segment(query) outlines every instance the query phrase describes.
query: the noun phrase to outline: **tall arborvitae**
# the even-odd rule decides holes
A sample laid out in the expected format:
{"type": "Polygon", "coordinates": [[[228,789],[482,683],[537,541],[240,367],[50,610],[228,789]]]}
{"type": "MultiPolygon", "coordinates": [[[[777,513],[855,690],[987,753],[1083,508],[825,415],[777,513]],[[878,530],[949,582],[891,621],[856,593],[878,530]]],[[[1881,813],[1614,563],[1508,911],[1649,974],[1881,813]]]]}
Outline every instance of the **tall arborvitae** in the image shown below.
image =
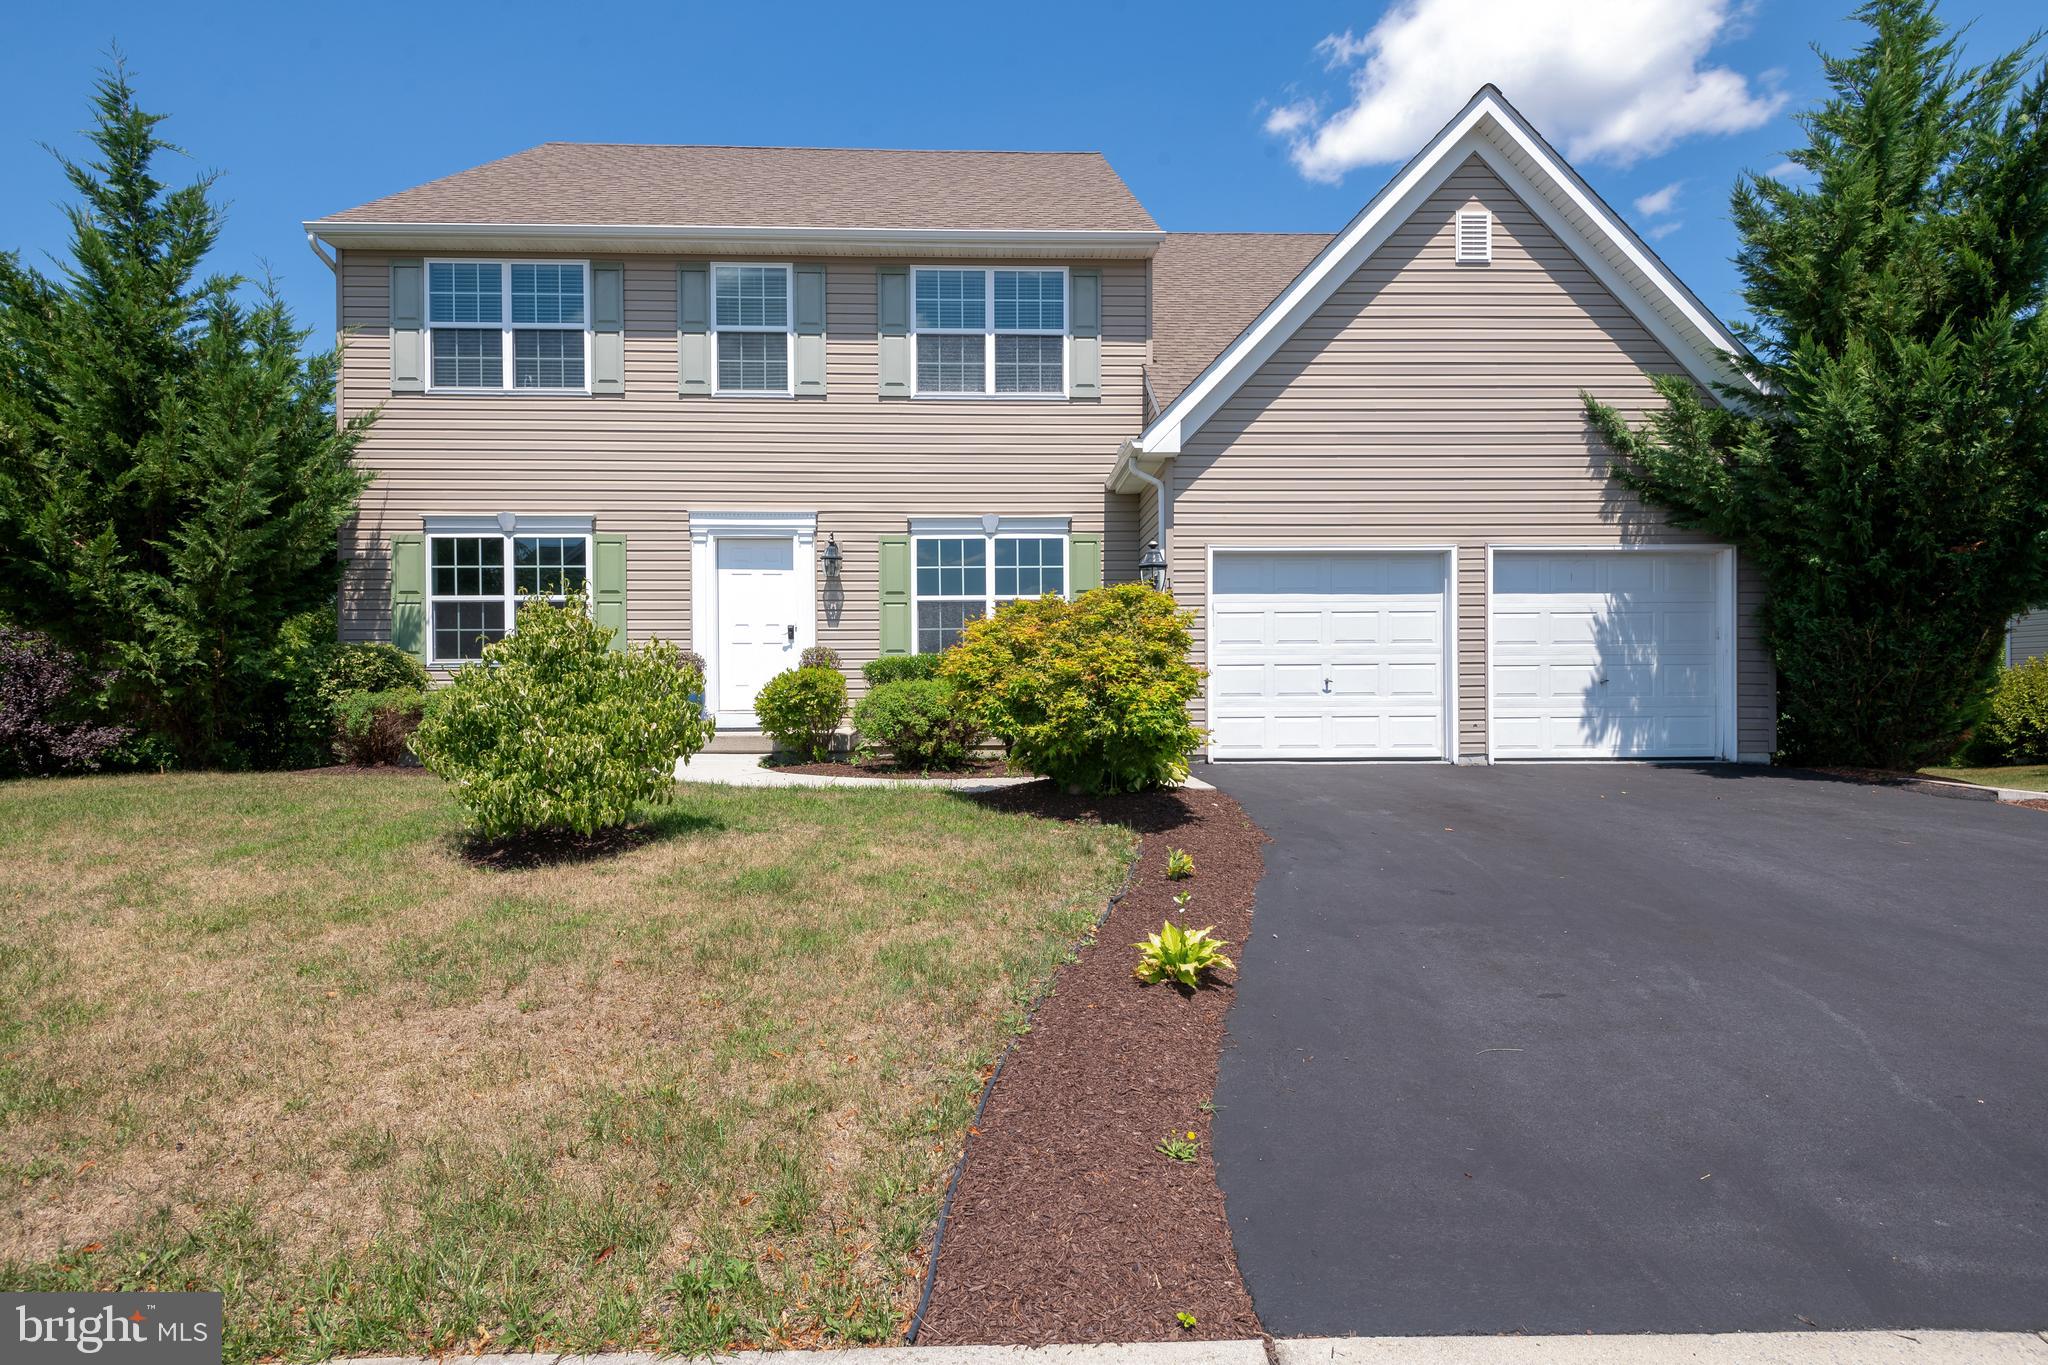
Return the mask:
{"type": "Polygon", "coordinates": [[[198,273],[219,235],[222,214],[208,199],[212,176],[171,191],[151,171],[160,153],[176,150],[156,135],[162,117],[139,109],[125,70],[117,67],[98,81],[92,161],[60,159],[80,201],[69,208],[73,257],[57,280],[0,255],[0,545],[6,546],[0,614],[48,633],[115,678],[108,702],[184,762],[240,764],[261,757],[271,644],[286,617],[331,604],[338,585],[337,535],[368,479],[351,462],[368,422],[335,423],[335,354],[301,357],[305,336],[267,284],[245,299],[241,278],[198,273]]]}
{"type": "Polygon", "coordinates": [[[1858,12],[1872,35],[1854,57],[1822,58],[1833,96],[1800,119],[1808,143],[1788,155],[1805,173],[1791,182],[1746,175],[1731,198],[1750,322],[1739,330],[1759,393],[1726,394],[1718,407],[1679,379],[1659,382],[1668,406],[1637,431],[1589,395],[1591,420],[1620,454],[1617,477],[1677,520],[1739,545],[1768,586],[1762,624],[1779,672],[1782,747],[1799,760],[1909,767],[1949,749],[1981,697],[2010,616],[2048,601],[2048,339],[2039,316],[2048,279],[2048,87],[2027,46],[1982,65],[1967,66],[1927,0],[1879,0],[1858,12]]]}

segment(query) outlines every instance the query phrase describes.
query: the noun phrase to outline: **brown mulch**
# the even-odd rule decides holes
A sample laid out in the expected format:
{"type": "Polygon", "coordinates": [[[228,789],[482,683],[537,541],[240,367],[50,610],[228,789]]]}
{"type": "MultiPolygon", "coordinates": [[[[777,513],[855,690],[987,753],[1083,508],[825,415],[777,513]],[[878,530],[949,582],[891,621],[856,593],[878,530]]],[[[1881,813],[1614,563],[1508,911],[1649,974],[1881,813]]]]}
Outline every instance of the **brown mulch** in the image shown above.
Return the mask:
{"type": "Polygon", "coordinates": [[[1026,1033],[1005,1060],[971,1140],[940,1240],[933,1292],[916,1340],[921,1344],[1028,1344],[1253,1337],[1262,1331],[1239,1273],[1211,1155],[1208,1112],[1236,973],[1220,972],[1214,985],[1185,995],[1165,985],[1142,986],[1132,976],[1136,943],[1174,912],[1173,893],[1193,891],[1184,924],[1215,927],[1237,957],[1248,939],[1264,836],[1233,800],[1219,792],[1170,792],[1100,800],[1063,796],[1046,782],[979,797],[991,806],[1063,819],[1096,819],[1128,825],[1143,837],[1130,885],[1075,962],[1061,968],[1026,1033]],[[1162,1139],[1191,1131],[1201,1144],[1195,1162],[1178,1163],[1155,1149],[1162,1139]],[[1163,872],[1169,847],[1187,849],[1197,865],[1193,881],[1169,882],[1163,872]],[[1179,1312],[1194,1314],[1195,1328],[1181,1326],[1179,1312]]]}
{"type": "Polygon", "coordinates": [[[837,760],[818,763],[775,763],[767,765],[777,772],[838,777],[873,777],[893,779],[968,779],[1004,775],[1008,768],[1001,758],[972,759],[960,769],[930,770],[903,769],[883,760],[860,762],[837,760]]]}

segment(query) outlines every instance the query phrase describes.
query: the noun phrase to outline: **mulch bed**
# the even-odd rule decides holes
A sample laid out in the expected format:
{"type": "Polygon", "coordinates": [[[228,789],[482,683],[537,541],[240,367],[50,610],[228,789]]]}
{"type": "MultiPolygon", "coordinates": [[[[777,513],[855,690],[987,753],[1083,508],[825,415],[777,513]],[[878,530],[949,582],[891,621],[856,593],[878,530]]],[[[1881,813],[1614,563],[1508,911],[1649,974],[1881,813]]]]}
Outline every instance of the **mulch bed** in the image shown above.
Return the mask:
{"type": "Polygon", "coordinates": [[[885,761],[852,762],[839,760],[817,763],[775,763],[767,765],[777,772],[838,777],[873,777],[891,779],[970,779],[1005,775],[1007,768],[1002,758],[972,760],[960,769],[927,771],[899,768],[885,761]]]}
{"type": "Polygon", "coordinates": [[[1174,912],[1174,891],[1194,892],[1184,924],[1215,927],[1239,957],[1247,943],[1264,836],[1235,802],[1220,792],[1170,792],[1100,800],[1065,796],[1043,781],[977,797],[992,807],[1064,819],[1094,819],[1127,825],[1142,834],[1140,857],[1127,889],[1075,962],[1062,968],[1024,1035],[1005,1060],[971,1140],[940,1241],[933,1292],[917,1338],[919,1344],[1029,1344],[1256,1337],[1262,1330],[1240,1276],[1211,1156],[1208,1112],[1236,974],[1220,972],[1213,986],[1185,995],[1166,985],[1142,986],[1131,975],[1137,943],[1174,912]],[[1162,1139],[1191,1131],[1201,1144],[1196,1161],[1178,1163],[1155,1149],[1162,1139]],[[1163,873],[1169,847],[1189,850],[1197,867],[1193,881],[1169,882],[1163,873]],[[1181,1311],[1195,1315],[1192,1330],[1177,1321],[1181,1311]]]}

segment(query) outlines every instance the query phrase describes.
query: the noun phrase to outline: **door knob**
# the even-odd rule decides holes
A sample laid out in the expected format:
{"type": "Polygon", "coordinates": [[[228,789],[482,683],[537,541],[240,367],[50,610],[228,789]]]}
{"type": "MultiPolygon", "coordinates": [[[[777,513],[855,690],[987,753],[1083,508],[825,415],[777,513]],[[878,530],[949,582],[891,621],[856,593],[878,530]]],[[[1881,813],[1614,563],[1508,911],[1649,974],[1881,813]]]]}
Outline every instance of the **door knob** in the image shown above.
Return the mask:
{"type": "Polygon", "coordinates": [[[791,624],[786,627],[787,639],[788,643],[794,643],[796,636],[796,630],[795,625],[791,624]]]}

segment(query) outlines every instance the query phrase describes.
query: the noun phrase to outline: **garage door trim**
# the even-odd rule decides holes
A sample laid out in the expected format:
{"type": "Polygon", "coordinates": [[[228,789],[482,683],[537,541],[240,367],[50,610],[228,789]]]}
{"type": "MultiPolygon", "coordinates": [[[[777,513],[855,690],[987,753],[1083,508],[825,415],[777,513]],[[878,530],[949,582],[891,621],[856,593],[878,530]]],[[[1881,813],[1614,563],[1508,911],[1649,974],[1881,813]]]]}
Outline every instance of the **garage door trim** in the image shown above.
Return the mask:
{"type": "Polygon", "coordinates": [[[1209,762],[1457,762],[1459,757],[1458,600],[1458,552],[1455,543],[1380,543],[1360,544],[1209,544],[1205,549],[1203,662],[1205,666],[1204,693],[1205,716],[1203,756],[1209,762]],[[1250,757],[1216,759],[1211,744],[1216,714],[1213,659],[1215,637],[1216,563],[1218,555],[1245,554],[1426,554],[1443,556],[1443,758],[1355,758],[1299,759],[1250,757]]]}
{"type": "Polygon", "coordinates": [[[1497,758],[1493,752],[1496,734],[1493,675],[1497,655],[1494,635],[1497,555],[1518,553],[1588,555],[1648,553],[1696,555],[1711,559],[1716,593],[1716,661],[1718,760],[1733,762],[1738,760],[1737,584],[1735,548],[1724,544],[1683,542],[1624,545],[1533,544],[1487,544],[1485,560],[1485,598],[1483,604],[1486,657],[1482,675],[1486,685],[1487,761],[1615,761],[1611,759],[1530,759],[1526,757],[1497,758]]]}

